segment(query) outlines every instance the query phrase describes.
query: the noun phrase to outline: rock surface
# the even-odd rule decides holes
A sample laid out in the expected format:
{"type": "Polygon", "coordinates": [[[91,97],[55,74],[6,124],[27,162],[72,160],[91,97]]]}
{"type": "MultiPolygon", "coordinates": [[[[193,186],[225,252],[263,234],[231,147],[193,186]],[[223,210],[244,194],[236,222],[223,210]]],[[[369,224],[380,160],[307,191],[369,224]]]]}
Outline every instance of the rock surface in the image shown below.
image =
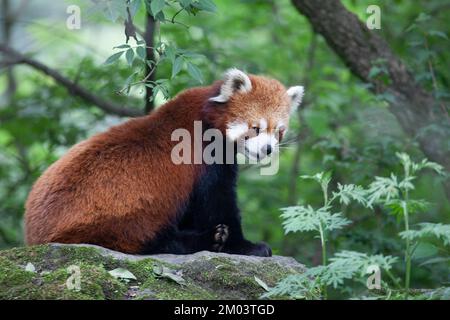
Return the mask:
{"type": "Polygon", "coordinates": [[[305,267],[292,258],[277,256],[268,258],[217,253],[204,251],[189,255],[176,255],[166,254],[146,256],[130,255],[91,245],[72,245],[51,244],[42,246],[23,247],[0,251],[0,299],[258,299],[265,291],[265,287],[271,287],[289,274],[304,273],[305,267]]]}

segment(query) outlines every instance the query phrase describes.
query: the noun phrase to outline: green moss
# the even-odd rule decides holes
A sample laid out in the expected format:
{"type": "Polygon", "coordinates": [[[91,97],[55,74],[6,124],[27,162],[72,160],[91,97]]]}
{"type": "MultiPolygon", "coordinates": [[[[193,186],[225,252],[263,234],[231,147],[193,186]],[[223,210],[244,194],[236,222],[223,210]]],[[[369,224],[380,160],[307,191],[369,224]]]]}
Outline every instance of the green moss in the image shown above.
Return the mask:
{"type": "Polygon", "coordinates": [[[19,266],[3,257],[0,257],[0,299],[119,299],[124,298],[127,288],[124,284],[110,276],[108,272],[101,266],[92,265],[83,263],[79,264],[80,272],[80,290],[70,290],[66,283],[72,274],[64,267],[52,271],[34,272],[25,271],[24,266],[19,266]]]}
{"type": "Polygon", "coordinates": [[[149,298],[154,299],[190,299],[213,299],[218,298],[210,292],[195,284],[192,280],[184,278],[186,281],[186,285],[181,285],[172,280],[166,278],[158,277],[154,274],[153,269],[155,265],[163,266],[175,270],[180,269],[177,266],[154,259],[147,258],[139,261],[128,262],[125,267],[137,277],[139,286],[140,287],[136,299],[143,299],[149,298]]]}
{"type": "Polygon", "coordinates": [[[21,248],[17,248],[0,252],[0,299],[258,299],[265,291],[255,280],[255,276],[272,286],[283,277],[296,271],[281,267],[277,263],[268,261],[261,263],[240,262],[228,257],[201,258],[181,265],[174,265],[150,258],[134,261],[119,259],[106,255],[93,247],[44,245],[21,248]],[[162,265],[180,273],[185,281],[184,286],[170,279],[156,276],[153,270],[155,264],[162,265]],[[69,290],[66,283],[71,275],[67,268],[73,265],[80,267],[81,282],[80,291],[69,290]],[[138,279],[125,282],[114,278],[107,272],[119,267],[127,269],[138,279]],[[36,272],[25,271],[26,263],[33,263],[36,272]]]}
{"type": "Polygon", "coordinates": [[[202,300],[217,299],[220,297],[208,290],[198,285],[193,281],[188,279],[185,285],[181,285],[169,279],[165,278],[158,278],[154,276],[150,276],[147,280],[142,286],[142,289],[149,289],[153,292],[156,299],[166,300],[171,299],[177,300],[181,299],[192,300],[202,300]]]}
{"type": "Polygon", "coordinates": [[[19,263],[32,263],[39,270],[55,270],[55,269],[79,263],[86,263],[97,264],[100,262],[104,265],[110,263],[114,264],[113,259],[111,258],[102,256],[97,249],[92,247],[70,246],[60,246],[56,247],[49,245],[41,245],[39,246],[34,246],[15,248],[4,251],[0,251],[0,257],[4,257],[12,261],[19,263]]]}
{"type": "Polygon", "coordinates": [[[137,277],[138,281],[145,282],[145,281],[148,277],[153,275],[153,269],[154,265],[163,265],[170,268],[175,268],[175,266],[153,259],[149,258],[144,259],[136,261],[125,261],[122,266],[123,267],[127,269],[131,272],[137,277]]]}
{"type": "Polygon", "coordinates": [[[34,273],[26,271],[12,262],[3,257],[0,257],[0,299],[8,299],[9,297],[13,297],[17,295],[16,292],[21,292],[27,289],[33,279],[34,273]]]}
{"type": "Polygon", "coordinates": [[[238,298],[245,299],[257,299],[264,293],[264,289],[255,281],[256,276],[270,286],[274,285],[281,279],[289,274],[286,270],[282,268],[276,263],[256,264],[245,262],[241,262],[237,263],[233,260],[223,257],[216,257],[209,259],[201,259],[190,264],[186,268],[185,273],[197,282],[202,283],[210,290],[217,293],[223,299],[234,299],[238,298]]]}
{"type": "Polygon", "coordinates": [[[42,245],[38,246],[20,247],[2,251],[0,251],[0,256],[7,259],[11,261],[19,262],[20,263],[25,261],[33,263],[41,262],[42,260],[50,250],[50,247],[47,245],[42,245]]]}

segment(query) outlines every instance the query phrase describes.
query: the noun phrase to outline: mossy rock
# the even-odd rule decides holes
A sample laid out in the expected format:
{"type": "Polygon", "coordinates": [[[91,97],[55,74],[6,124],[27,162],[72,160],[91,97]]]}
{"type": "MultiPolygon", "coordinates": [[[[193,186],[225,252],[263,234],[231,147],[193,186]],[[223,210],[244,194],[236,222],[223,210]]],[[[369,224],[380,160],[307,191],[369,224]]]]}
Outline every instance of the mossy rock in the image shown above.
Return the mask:
{"type": "Polygon", "coordinates": [[[0,251],[0,299],[258,299],[266,290],[260,285],[261,281],[270,287],[289,274],[298,274],[304,272],[304,267],[292,258],[276,256],[270,258],[254,257],[207,252],[205,251],[190,255],[159,255],[147,256],[129,255],[90,245],[73,245],[49,244],[37,246],[23,247],[0,251]],[[116,270],[119,274],[112,275],[111,270],[116,270]]]}

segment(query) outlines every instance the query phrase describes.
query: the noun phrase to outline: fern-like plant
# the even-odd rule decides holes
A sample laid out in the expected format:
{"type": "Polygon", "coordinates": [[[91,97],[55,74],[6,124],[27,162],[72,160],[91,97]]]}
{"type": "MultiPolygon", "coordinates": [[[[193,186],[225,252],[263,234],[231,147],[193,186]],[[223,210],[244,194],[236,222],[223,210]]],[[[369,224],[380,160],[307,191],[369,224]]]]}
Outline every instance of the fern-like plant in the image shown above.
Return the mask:
{"type": "Polygon", "coordinates": [[[373,209],[375,205],[385,207],[388,211],[404,221],[404,229],[398,234],[405,242],[405,250],[404,254],[405,268],[404,290],[406,299],[410,290],[411,268],[411,260],[415,249],[420,241],[426,238],[433,237],[442,241],[444,245],[450,246],[450,225],[438,223],[420,223],[417,230],[410,229],[410,215],[428,209],[428,203],[423,200],[410,199],[410,191],[414,189],[414,182],[418,173],[422,170],[427,168],[443,175],[443,168],[438,164],[424,160],[416,164],[406,153],[396,153],[403,168],[403,174],[400,178],[392,172],[389,177],[377,177],[366,189],[358,185],[351,184],[343,185],[338,183],[337,189],[331,193],[331,198],[328,190],[331,179],[331,174],[322,172],[311,176],[300,176],[304,179],[312,179],[319,183],[323,196],[323,205],[316,209],[309,205],[301,205],[288,207],[282,209],[283,226],[286,234],[292,232],[315,232],[320,240],[322,251],[322,264],[311,268],[301,275],[293,275],[284,279],[262,297],[287,296],[297,299],[316,299],[322,297],[327,298],[327,287],[337,288],[343,285],[345,280],[357,278],[361,279],[365,276],[369,266],[375,265],[384,270],[396,286],[401,288],[396,278],[391,272],[392,265],[399,259],[391,256],[375,255],[346,250],[336,253],[333,258],[328,259],[327,245],[329,233],[347,227],[352,222],[340,212],[334,212],[333,208],[337,202],[346,205],[353,201],[367,208],[373,209]]]}
{"type": "Polygon", "coordinates": [[[322,172],[311,176],[305,175],[300,178],[315,180],[321,186],[323,197],[323,206],[317,209],[309,205],[301,205],[288,207],[282,209],[283,226],[286,234],[292,232],[315,232],[320,239],[322,251],[322,265],[310,268],[304,274],[287,277],[263,296],[265,297],[278,296],[288,296],[294,298],[313,299],[322,296],[327,299],[327,287],[331,286],[335,288],[343,284],[346,279],[351,279],[356,276],[363,277],[366,273],[367,267],[375,263],[382,268],[389,271],[396,258],[389,256],[376,255],[372,256],[354,251],[343,251],[338,253],[328,261],[327,244],[330,232],[341,229],[349,225],[351,221],[343,216],[342,212],[333,212],[333,206],[338,202],[346,205],[354,201],[367,207],[366,192],[361,186],[352,184],[346,185],[338,184],[336,191],[332,192],[330,198],[328,189],[332,174],[322,172]]]}
{"type": "Polygon", "coordinates": [[[431,169],[441,175],[445,175],[442,166],[424,159],[419,163],[413,162],[408,154],[404,153],[396,153],[403,168],[403,175],[400,179],[392,173],[390,177],[375,177],[375,181],[370,184],[367,191],[367,195],[368,205],[378,204],[386,207],[390,212],[398,217],[403,219],[404,223],[404,231],[399,234],[404,239],[406,243],[404,255],[405,265],[405,298],[408,297],[410,287],[411,271],[411,261],[415,246],[412,245],[412,240],[418,239],[422,235],[428,233],[434,234],[439,238],[446,240],[450,237],[449,226],[426,224],[421,230],[414,232],[410,230],[410,215],[428,209],[428,203],[423,200],[410,199],[410,191],[415,188],[413,183],[418,173],[424,169],[431,169]]]}

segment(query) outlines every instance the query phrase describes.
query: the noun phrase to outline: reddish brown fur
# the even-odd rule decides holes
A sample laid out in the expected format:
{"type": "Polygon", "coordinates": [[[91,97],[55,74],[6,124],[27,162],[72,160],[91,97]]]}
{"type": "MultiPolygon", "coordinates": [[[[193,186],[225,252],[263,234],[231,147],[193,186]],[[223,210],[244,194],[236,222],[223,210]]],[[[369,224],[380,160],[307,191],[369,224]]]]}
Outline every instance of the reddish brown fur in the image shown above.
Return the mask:
{"type": "Polygon", "coordinates": [[[208,87],[195,88],[185,91],[150,115],[130,120],[75,145],[60,159],[48,168],[33,186],[26,204],[26,244],[38,244],[51,242],[74,243],[92,243],[124,252],[136,253],[163,228],[174,221],[178,212],[188,199],[196,180],[201,174],[201,165],[174,165],[171,160],[171,151],[176,142],[171,142],[171,132],[178,128],[185,128],[192,132],[194,120],[208,120],[224,133],[227,122],[236,117],[250,121],[259,120],[266,112],[269,119],[278,111],[281,117],[287,117],[288,99],[284,87],[277,81],[261,77],[251,76],[253,90],[247,94],[237,94],[224,106],[206,106],[208,99],[218,93],[220,81],[208,87]]]}
{"type": "Polygon", "coordinates": [[[226,108],[222,108],[214,109],[211,113],[207,114],[207,120],[224,133],[226,129],[227,124],[237,119],[246,120],[251,128],[253,124],[258,124],[261,118],[268,120],[268,131],[273,130],[277,125],[276,121],[283,121],[286,126],[288,125],[290,104],[290,100],[286,94],[286,90],[284,86],[276,80],[259,76],[250,76],[252,84],[252,90],[247,93],[235,93],[228,102],[226,108]]]}

